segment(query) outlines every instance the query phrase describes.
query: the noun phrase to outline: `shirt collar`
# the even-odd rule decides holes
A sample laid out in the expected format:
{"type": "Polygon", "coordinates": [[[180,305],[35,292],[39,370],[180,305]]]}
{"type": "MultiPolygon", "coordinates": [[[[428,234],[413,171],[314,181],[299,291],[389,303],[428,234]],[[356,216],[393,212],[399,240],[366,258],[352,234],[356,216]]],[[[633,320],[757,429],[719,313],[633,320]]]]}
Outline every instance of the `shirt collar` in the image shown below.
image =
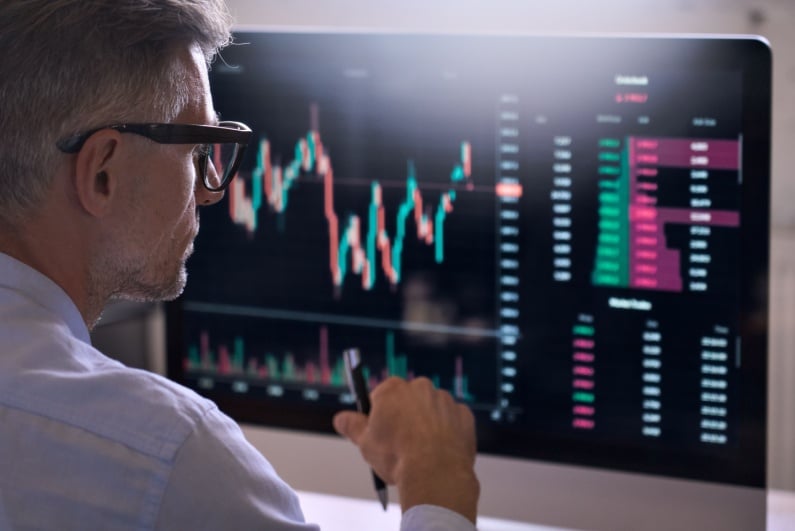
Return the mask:
{"type": "Polygon", "coordinates": [[[72,300],[62,288],[49,278],[26,264],[0,251],[0,289],[8,289],[23,295],[62,318],[76,338],[86,343],[90,344],[89,332],[81,314],[72,300]]]}

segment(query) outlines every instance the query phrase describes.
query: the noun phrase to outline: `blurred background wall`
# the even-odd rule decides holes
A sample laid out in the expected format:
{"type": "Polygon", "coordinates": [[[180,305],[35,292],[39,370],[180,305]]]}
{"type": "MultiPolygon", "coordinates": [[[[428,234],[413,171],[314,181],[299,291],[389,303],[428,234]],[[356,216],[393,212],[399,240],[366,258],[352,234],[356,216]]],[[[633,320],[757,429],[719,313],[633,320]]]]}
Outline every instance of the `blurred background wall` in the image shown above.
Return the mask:
{"type": "MultiPolygon", "coordinates": [[[[602,33],[717,33],[763,35],[773,48],[774,80],[773,97],[771,310],[768,468],[770,487],[795,490],[795,207],[791,204],[795,198],[795,6],[795,0],[401,0],[226,0],[240,25],[422,30],[463,32],[602,33]]],[[[164,372],[164,329],[162,308],[158,305],[115,303],[106,311],[92,338],[98,348],[130,365],[164,372]]]]}

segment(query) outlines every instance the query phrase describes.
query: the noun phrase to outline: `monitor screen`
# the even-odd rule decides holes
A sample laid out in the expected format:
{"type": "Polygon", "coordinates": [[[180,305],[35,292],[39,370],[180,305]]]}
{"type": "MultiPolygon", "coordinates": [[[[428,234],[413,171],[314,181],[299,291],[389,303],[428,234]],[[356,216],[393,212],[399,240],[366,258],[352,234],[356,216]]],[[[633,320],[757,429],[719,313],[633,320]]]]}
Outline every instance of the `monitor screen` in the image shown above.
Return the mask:
{"type": "Polygon", "coordinates": [[[256,135],[222,203],[201,211],[202,228],[188,266],[189,281],[183,296],[168,308],[168,376],[211,398],[238,421],[331,433],[331,415],[354,404],[342,371],[342,350],[359,348],[371,387],[390,375],[429,378],[471,408],[477,419],[479,448],[483,453],[751,487],[765,485],[770,95],[770,55],[763,41],[747,38],[517,36],[252,31],[239,33],[210,71],[214,102],[223,119],[246,121],[256,135]]]}

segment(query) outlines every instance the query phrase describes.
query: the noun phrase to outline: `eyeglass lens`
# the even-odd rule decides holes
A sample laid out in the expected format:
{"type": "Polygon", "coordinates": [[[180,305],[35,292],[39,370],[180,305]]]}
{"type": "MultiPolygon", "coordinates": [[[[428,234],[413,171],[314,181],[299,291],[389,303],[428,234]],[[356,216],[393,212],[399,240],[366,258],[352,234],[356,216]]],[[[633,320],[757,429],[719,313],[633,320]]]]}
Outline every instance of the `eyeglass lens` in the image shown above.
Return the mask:
{"type": "Polygon", "coordinates": [[[206,187],[211,190],[218,190],[223,189],[232,178],[237,170],[236,163],[240,149],[239,144],[233,143],[220,143],[212,145],[211,159],[212,164],[206,164],[204,178],[206,187]]]}

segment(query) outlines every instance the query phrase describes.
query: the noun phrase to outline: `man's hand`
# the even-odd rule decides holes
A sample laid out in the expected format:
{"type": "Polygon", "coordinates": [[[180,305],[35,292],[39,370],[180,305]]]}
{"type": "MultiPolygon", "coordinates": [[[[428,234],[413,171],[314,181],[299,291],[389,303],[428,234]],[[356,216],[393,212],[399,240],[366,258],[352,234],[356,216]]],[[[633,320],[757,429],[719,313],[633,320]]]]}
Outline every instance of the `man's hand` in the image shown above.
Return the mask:
{"type": "Polygon", "coordinates": [[[475,523],[479,485],[474,470],[476,443],[473,414],[466,406],[456,403],[448,392],[435,389],[428,378],[418,378],[409,382],[393,376],[379,385],[371,392],[371,411],[369,417],[353,411],[342,411],[334,417],[334,426],[337,432],[358,446],[364,458],[378,475],[388,483],[397,485],[403,512],[419,504],[433,504],[456,511],[475,523]]]}

